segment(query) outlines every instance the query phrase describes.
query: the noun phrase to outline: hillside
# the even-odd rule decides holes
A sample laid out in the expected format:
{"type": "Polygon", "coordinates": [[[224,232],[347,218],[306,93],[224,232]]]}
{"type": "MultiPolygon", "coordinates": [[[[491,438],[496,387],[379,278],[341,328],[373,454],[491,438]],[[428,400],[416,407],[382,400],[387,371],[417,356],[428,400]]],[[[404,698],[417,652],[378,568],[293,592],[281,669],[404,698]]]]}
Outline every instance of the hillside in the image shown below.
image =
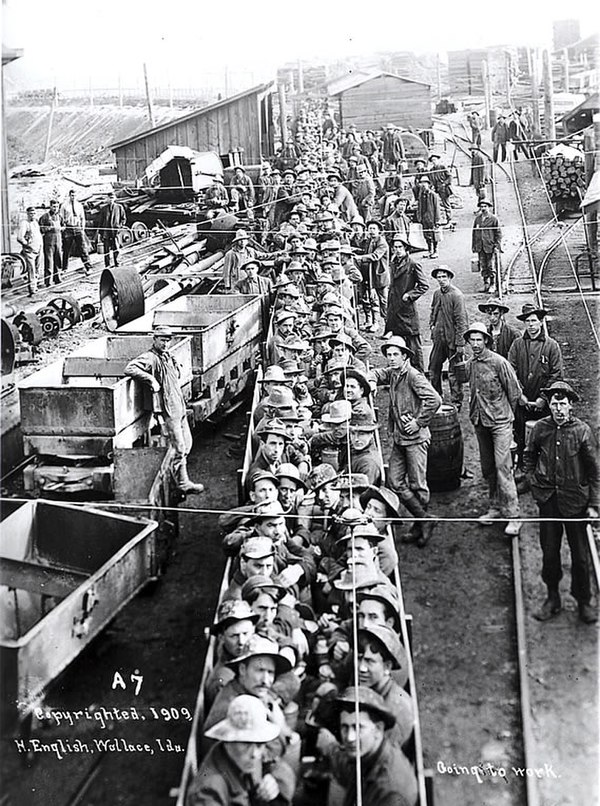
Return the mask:
{"type": "MultiPolygon", "coordinates": [[[[88,106],[83,107],[69,106],[60,107],[54,112],[49,164],[64,166],[108,162],[111,158],[111,153],[107,148],[110,144],[150,128],[145,107],[124,107],[105,105],[92,107],[88,106]]],[[[42,106],[6,106],[6,126],[8,146],[8,170],[25,163],[41,163],[44,156],[50,108],[42,106]]],[[[154,112],[157,125],[189,112],[190,108],[177,108],[157,107],[154,112]]]]}

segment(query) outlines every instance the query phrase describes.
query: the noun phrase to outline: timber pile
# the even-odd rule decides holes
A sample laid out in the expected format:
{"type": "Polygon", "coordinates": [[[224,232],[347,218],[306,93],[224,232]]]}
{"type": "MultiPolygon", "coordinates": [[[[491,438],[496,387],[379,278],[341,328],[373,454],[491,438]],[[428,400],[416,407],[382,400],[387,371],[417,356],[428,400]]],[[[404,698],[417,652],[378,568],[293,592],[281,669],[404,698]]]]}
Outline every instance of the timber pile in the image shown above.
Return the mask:
{"type": "Polygon", "coordinates": [[[563,208],[578,209],[586,190],[585,169],[583,155],[570,157],[564,154],[549,154],[544,157],[542,169],[543,177],[553,202],[563,208]]]}

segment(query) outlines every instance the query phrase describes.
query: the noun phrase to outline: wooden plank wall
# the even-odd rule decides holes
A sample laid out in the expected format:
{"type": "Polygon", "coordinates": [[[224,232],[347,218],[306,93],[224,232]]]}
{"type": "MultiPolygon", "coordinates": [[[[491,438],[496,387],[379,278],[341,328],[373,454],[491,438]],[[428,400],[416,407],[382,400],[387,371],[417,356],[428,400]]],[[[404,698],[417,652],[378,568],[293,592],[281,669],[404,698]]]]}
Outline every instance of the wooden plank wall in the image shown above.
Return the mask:
{"type": "Polygon", "coordinates": [[[384,128],[389,122],[403,127],[430,128],[432,124],[431,90],[427,85],[413,83],[389,76],[380,76],[342,93],[340,97],[340,104],[343,126],[347,127],[353,124],[360,130],[384,128]]]}
{"type": "Polygon", "coordinates": [[[117,176],[120,181],[133,181],[141,178],[147,165],[158,156],[170,145],[188,146],[199,151],[213,151],[219,154],[226,154],[232,150],[243,149],[243,163],[250,164],[260,162],[263,147],[260,111],[260,95],[248,95],[236,101],[205,113],[200,112],[191,119],[185,120],[136,140],[115,150],[117,166],[117,176]]]}

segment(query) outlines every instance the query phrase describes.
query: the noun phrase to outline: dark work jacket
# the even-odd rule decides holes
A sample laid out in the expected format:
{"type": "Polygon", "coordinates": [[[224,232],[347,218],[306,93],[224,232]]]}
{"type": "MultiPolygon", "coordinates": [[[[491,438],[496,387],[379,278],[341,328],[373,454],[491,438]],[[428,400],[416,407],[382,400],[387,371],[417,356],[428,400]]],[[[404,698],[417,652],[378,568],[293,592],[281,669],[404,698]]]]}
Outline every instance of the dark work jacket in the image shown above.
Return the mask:
{"type": "Polygon", "coordinates": [[[521,337],[521,332],[515,327],[504,322],[502,323],[500,332],[496,338],[493,335],[489,326],[488,331],[492,336],[493,342],[491,349],[503,357],[508,359],[508,354],[511,346],[514,341],[521,337]]]}
{"type": "Polygon", "coordinates": [[[524,468],[530,484],[533,497],[539,503],[544,503],[555,493],[560,513],[566,517],[577,517],[589,506],[598,508],[600,501],[600,471],[597,447],[590,426],[577,418],[572,418],[565,424],[559,427],[549,415],[535,423],[524,453],[524,468]]]}
{"type": "Polygon", "coordinates": [[[389,247],[383,235],[379,235],[374,239],[368,238],[364,245],[365,251],[364,255],[357,255],[356,259],[360,266],[364,280],[369,282],[372,288],[384,288],[388,286],[390,281],[389,268],[389,247]]]}
{"type": "Polygon", "coordinates": [[[526,331],[521,338],[515,340],[511,346],[509,352],[508,359],[515,370],[524,392],[529,400],[536,400],[540,395],[541,389],[563,378],[563,364],[561,351],[557,342],[553,339],[544,335],[543,331],[536,339],[532,339],[526,331]]]}
{"type": "MultiPolygon", "coordinates": [[[[410,763],[401,750],[391,744],[385,737],[380,748],[372,754],[361,757],[361,786],[363,806],[414,806],[417,801],[417,783],[414,771],[410,763]]],[[[354,806],[356,802],[356,761],[340,749],[333,752],[332,769],[335,779],[345,788],[343,806],[354,806]]]]}
{"type": "Polygon", "coordinates": [[[388,310],[385,331],[390,331],[397,335],[418,335],[420,331],[418,314],[415,303],[429,288],[425,275],[420,264],[406,256],[402,258],[392,257],[390,265],[391,281],[388,302],[388,310]],[[404,302],[403,297],[406,292],[409,296],[409,300],[404,302]]]}

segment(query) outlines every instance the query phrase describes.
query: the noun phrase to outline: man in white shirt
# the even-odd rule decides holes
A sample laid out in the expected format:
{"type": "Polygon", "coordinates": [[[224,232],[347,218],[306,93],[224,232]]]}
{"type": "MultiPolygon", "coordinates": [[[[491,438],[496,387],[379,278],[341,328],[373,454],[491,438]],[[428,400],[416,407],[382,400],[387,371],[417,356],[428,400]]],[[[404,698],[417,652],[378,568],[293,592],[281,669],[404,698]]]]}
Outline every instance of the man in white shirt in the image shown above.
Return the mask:
{"type": "Polygon", "coordinates": [[[67,271],[69,257],[73,254],[78,252],[82,260],[85,274],[88,275],[92,267],[90,261],[85,234],[85,212],[82,204],[75,199],[75,190],[70,190],[66,201],[61,205],[60,212],[65,224],[65,229],[63,235],[63,272],[67,271]]]}
{"type": "Polygon", "coordinates": [[[26,220],[21,222],[17,238],[22,248],[22,255],[25,261],[28,280],[28,290],[29,296],[33,296],[37,292],[42,251],[42,236],[39,225],[35,217],[36,211],[34,207],[31,206],[26,209],[26,220]]]}

